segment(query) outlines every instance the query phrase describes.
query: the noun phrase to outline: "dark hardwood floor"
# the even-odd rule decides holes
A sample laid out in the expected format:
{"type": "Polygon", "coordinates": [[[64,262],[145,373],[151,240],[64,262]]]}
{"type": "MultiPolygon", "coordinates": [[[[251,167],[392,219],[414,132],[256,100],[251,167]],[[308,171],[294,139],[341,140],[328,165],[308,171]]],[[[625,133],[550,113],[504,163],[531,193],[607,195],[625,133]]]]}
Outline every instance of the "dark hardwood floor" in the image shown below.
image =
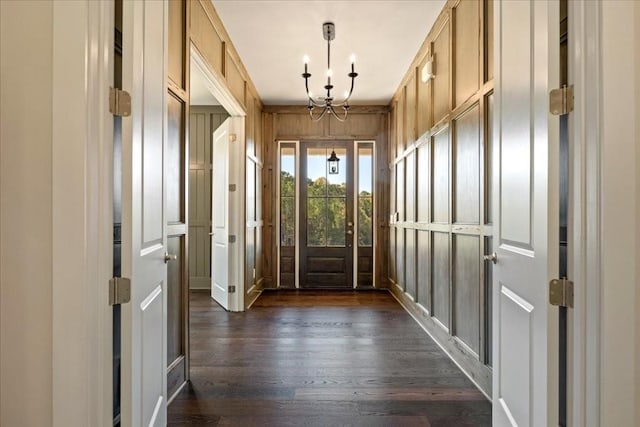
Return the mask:
{"type": "Polygon", "coordinates": [[[169,426],[204,425],[241,426],[489,426],[491,422],[491,404],[390,295],[381,291],[342,292],[338,291],[266,291],[246,313],[228,313],[219,308],[205,292],[191,292],[191,381],[168,407],[169,426]]]}

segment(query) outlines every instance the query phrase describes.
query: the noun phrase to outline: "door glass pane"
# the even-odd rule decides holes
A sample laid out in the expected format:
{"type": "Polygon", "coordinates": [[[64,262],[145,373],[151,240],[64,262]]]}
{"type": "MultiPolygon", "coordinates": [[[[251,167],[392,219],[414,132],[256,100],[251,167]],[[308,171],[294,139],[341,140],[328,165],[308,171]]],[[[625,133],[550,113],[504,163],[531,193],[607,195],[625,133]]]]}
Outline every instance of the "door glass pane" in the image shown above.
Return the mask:
{"type": "Polygon", "coordinates": [[[282,247],[295,247],[296,199],[295,189],[296,154],[295,147],[291,146],[283,146],[280,150],[280,243],[282,247]]]}
{"type": "Polygon", "coordinates": [[[295,148],[289,147],[283,147],[281,150],[281,156],[280,160],[281,164],[280,181],[280,192],[281,196],[295,196],[295,148]]]}
{"type": "Polygon", "coordinates": [[[327,199],[324,197],[307,198],[307,246],[326,246],[327,242],[327,199]]]}
{"type": "Polygon", "coordinates": [[[327,178],[327,159],[328,157],[326,148],[308,148],[307,153],[307,192],[308,196],[326,196],[327,178]]]}
{"type": "Polygon", "coordinates": [[[345,236],[346,198],[328,198],[327,239],[327,246],[336,246],[345,247],[345,236]]]}
{"type": "Polygon", "coordinates": [[[373,245],[373,148],[370,146],[362,146],[358,148],[358,246],[364,247],[373,245]]]}
{"type": "Polygon", "coordinates": [[[295,246],[294,240],[295,240],[295,197],[282,197],[281,200],[280,210],[281,214],[281,225],[280,229],[281,233],[281,246],[295,246]]]}

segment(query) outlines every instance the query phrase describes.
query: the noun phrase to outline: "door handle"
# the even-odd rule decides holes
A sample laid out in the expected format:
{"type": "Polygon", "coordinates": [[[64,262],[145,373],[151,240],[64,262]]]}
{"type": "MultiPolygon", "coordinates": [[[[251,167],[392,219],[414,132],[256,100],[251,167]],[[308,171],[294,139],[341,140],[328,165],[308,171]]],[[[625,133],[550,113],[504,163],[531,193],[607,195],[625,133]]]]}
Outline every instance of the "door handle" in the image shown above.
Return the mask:
{"type": "Polygon", "coordinates": [[[496,252],[494,252],[488,255],[484,255],[483,258],[486,261],[490,261],[494,264],[498,263],[497,262],[497,256],[496,252]]]}
{"type": "Polygon", "coordinates": [[[177,255],[173,254],[169,254],[168,252],[165,252],[164,256],[164,260],[165,264],[169,262],[170,261],[177,260],[177,255]]]}
{"type": "Polygon", "coordinates": [[[349,227],[353,227],[354,223],[353,225],[353,222],[348,222],[347,225],[349,227]]]}
{"type": "Polygon", "coordinates": [[[346,234],[352,235],[353,234],[353,230],[348,230],[347,229],[346,234]]]}

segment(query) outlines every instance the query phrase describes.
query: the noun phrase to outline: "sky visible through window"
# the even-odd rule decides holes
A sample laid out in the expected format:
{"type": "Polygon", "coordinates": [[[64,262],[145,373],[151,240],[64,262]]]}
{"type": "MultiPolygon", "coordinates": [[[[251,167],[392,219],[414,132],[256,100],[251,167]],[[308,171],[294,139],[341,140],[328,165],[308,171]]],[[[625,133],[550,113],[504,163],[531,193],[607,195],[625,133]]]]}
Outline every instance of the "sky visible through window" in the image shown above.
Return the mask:
{"type": "MultiPolygon", "coordinates": [[[[372,170],[370,167],[365,169],[361,167],[359,172],[360,174],[360,181],[359,187],[360,191],[366,191],[370,193],[372,192],[372,170]]],[[[295,156],[291,155],[283,155],[281,158],[281,170],[288,172],[292,175],[294,175],[295,169],[295,156]]],[[[371,155],[360,155],[360,165],[364,164],[371,165],[372,163],[371,155]]],[[[340,168],[341,174],[344,170],[344,164],[342,163],[344,159],[341,160],[340,168]]],[[[308,174],[312,175],[325,176],[323,175],[319,175],[323,172],[308,174]]],[[[307,166],[311,171],[311,163],[307,166]]],[[[318,166],[322,171],[323,165],[318,166]]]]}

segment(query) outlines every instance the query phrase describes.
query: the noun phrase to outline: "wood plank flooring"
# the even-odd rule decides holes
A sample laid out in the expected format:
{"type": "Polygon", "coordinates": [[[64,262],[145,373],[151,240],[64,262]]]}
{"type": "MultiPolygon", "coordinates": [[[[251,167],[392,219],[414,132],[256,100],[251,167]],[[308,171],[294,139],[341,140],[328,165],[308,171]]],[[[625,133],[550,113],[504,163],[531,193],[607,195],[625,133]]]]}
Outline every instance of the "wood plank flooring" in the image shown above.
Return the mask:
{"type": "Polygon", "coordinates": [[[491,425],[491,404],[390,295],[381,291],[266,291],[246,313],[227,313],[214,303],[206,292],[191,292],[191,381],[168,407],[169,426],[487,426],[491,425]]]}

